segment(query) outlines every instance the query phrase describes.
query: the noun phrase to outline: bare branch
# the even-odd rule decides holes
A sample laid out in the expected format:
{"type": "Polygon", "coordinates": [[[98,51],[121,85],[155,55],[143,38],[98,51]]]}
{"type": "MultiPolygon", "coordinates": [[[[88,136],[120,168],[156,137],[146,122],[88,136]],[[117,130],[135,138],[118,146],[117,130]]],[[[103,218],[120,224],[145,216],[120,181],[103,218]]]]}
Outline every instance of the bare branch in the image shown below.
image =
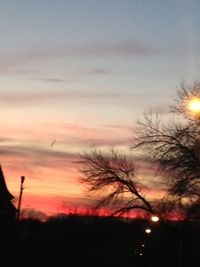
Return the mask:
{"type": "Polygon", "coordinates": [[[120,214],[132,209],[136,208],[145,210],[149,212],[153,212],[153,209],[150,204],[146,199],[140,192],[140,184],[135,176],[135,168],[133,162],[125,156],[120,154],[114,150],[112,150],[108,153],[103,153],[99,150],[94,149],[87,153],[81,155],[82,160],[81,161],[82,166],[81,173],[82,173],[81,182],[88,186],[88,191],[97,193],[98,191],[101,195],[101,198],[98,203],[96,207],[101,207],[110,204],[115,210],[114,214],[120,213],[120,214]]]}

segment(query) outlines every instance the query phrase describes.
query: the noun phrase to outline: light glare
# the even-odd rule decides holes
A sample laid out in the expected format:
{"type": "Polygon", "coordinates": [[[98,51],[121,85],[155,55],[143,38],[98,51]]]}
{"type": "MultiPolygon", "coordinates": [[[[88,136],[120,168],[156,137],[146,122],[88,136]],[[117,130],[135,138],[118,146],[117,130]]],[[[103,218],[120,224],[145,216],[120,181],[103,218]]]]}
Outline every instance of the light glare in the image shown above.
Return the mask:
{"type": "Polygon", "coordinates": [[[151,221],[156,222],[160,221],[159,220],[159,217],[154,215],[154,216],[151,217],[151,221]]]}
{"type": "Polygon", "coordinates": [[[145,229],[145,231],[147,234],[151,233],[151,229],[150,228],[146,228],[148,229],[145,229]]]}
{"type": "Polygon", "coordinates": [[[200,112],[200,99],[194,99],[190,101],[188,105],[188,108],[191,112],[198,113],[200,112]]]}

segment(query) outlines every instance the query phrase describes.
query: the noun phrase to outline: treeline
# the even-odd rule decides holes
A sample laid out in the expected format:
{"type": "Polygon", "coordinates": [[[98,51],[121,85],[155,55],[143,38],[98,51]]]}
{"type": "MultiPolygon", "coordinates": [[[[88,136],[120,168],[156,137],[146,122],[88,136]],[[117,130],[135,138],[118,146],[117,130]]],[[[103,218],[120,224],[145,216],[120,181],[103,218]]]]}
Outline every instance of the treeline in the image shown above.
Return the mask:
{"type": "Polygon", "coordinates": [[[153,266],[172,267],[199,267],[200,257],[200,230],[199,223],[191,222],[161,222],[158,224],[153,224],[146,220],[140,220],[126,221],[118,218],[108,217],[86,216],[70,215],[72,216],[62,216],[49,218],[46,222],[41,222],[37,220],[23,220],[16,222],[5,222],[0,224],[0,266],[25,266],[29,267],[48,266],[65,266],[74,267],[78,266],[97,267],[117,267],[142,266],[149,267],[153,266]],[[149,235],[144,232],[148,226],[152,231],[149,235]]]}

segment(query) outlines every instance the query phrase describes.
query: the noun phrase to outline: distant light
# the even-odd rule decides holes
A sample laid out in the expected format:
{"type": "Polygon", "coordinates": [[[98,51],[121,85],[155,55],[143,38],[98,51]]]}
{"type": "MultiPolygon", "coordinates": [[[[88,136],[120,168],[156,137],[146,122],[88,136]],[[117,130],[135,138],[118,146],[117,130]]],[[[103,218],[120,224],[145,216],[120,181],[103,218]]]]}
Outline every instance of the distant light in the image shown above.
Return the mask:
{"type": "Polygon", "coordinates": [[[146,228],[145,231],[147,234],[151,233],[151,229],[150,228],[146,228]]]}
{"type": "Polygon", "coordinates": [[[155,215],[154,214],[151,218],[151,221],[156,222],[160,221],[159,220],[159,217],[155,215]]]}
{"type": "Polygon", "coordinates": [[[140,245],[143,247],[145,247],[145,244],[140,245]]]}
{"type": "Polygon", "coordinates": [[[194,99],[190,101],[189,101],[188,105],[188,109],[192,112],[195,113],[199,113],[200,111],[200,99],[196,98],[197,99],[194,99]]]}
{"type": "Polygon", "coordinates": [[[142,256],[144,254],[140,253],[139,256],[142,256]]]}

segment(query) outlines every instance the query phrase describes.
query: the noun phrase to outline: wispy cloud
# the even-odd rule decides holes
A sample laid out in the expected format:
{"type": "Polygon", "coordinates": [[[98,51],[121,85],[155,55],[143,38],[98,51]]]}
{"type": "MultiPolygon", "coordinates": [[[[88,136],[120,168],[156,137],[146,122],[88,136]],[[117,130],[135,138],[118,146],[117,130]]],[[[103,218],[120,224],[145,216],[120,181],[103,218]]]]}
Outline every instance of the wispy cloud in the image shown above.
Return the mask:
{"type": "MultiPolygon", "coordinates": [[[[82,122],[73,123],[67,122],[57,122],[49,120],[44,122],[37,122],[33,124],[23,125],[17,125],[10,127],[2,124],[1,139],[0,138],[2,151],[7,145],[9,150],[10,150],[9,144],[12,147],[17,147],[16,145],[20,144],[24,144],[25,148],[27,148],[26,144],[29,144],[29,150],[31,146],[33,147],[42,145],[49,149],[51,148],[65,148],[72,145],[83,147],[84,146],[97,144],[98,145],[102,144],[103,145],[126,145],[130,136],[132,133],[130,127],[121,125],[117,126],[97,125],[93,125],[87,126],[82,122]],[[53,141],[55,143],[51,146],[53,141]]],[[[15,151],[10,152],[14,153],[15,151]]]]}
{"type": "Polygon", "coordinates": [[[35,80],[51,83],[71,83],[72,81],[66,79],[58,78],[50,78],[46,77],[44,78],[36,77],[38,78],[35,77],[31,79],[35,80]]]}
{"type": "MultiPolygon", "coordinates": [[[[19,69],[24,67],[25,65],[35,61],[47,60],[66,57],[67,58],[81,57],[85,56],[90,57],[103,57],[107,56],[128,57],[142,57],[147,56],[158,55],[162,54],[162,49],[154,47],[153,46],[140,41],[132,41],[113,43],[97,43],[84,45],[72,44],[57,48],[37,49],[17,54],[7,55],[0,55],[0,75],[3,75],[14,72],[19,69]]],[[[95,71],[100,74],[102,72],[100,68],[95,71]]]]}
{"type": "Polygon", "coordinates": [[[10,106],[27,105],[25,106],[32,104],[39,103],[44,101],[48,101],[52,99],[56,99],[68,96],[66,92],[52,92],[50,93],[13,93],[1,94],[0,100],[0,104],[6,106],[10,106]]]}
{"type": "Polygon", "coordinates": [[[6,128],[2,130],[1,142],[0,157],[3,160],[28,162],[28,165],[34,166],[45,166],[51,168],[56,165],[73,165],[77,158],[79,153],[86,148],[93,146],[104,146],[108,147],[119,146],[130,146],[130,133],[128,129],[107,127],[99,125],[99,127],[85,126],[80,124],[66,123],[46,122],[42,125],[36,125],[39,127],[32,127],[31,132],[27,127],[8,129],[6,128]],[[9,136],[6,138],[3,136],[9,136]]]}
{"type": "Polygon", "coordinates": [[[160,54],[161,50],[143,42],[139,41],[126,41],[128,42],[108,43],[103,43],[91,44],[83,46],[74,45],[70,47],[69,46],[64,48],[63,51],[64,53],[68,53],[72,55],[82,56],[85,55],[98,57],[96,56],[103,56],[107,55],[108,56],[147,56],[151,55],[160,54]]]}
{"type": "Polygon", "coordinates": [[[68,151],[62,151],[49,148],[42,147],[36,146],[27,146],[23,145],[7,145],[1,146],[0,155],[1,160],[1,164],[14,172],[19,173],[19,172],[24,173],[28,173],[29,176],[34,177],[43,178],[43,171],[48,172],[50,176],[54,176],[53,173],[59,171],[66,172],[66,179],[76,168],[76,163],[78,160],[78,154],[68,151]]]}
{"type": "MultiPolygon", "coordinates": [[[[0,154],[4,154],[4,152],[12,154],[21,153],[26,153],[32,155],[32,150],[36,154],[48,154],[52,152],[51,147],[52,142],[54,141],[54,147],[60,144],[73,144],[82,145],[89,144],[93,145],[96,141],[97,144],[126,144],[130,133],[130,129],[122,126],[116,127],[108,127],[103,125],[95,126],[85,126],[79,122],[78,124],[65,122],[43,122],[41,125],[37,123],[37,126],[31,124],[31,126],[19,126],[11,127],[3,126],[0,139],[1,147],[0,154]],[[33,145],[38,143],[47,146],[44,150],[40,149],[33,145]],[[22,146],[18,144],[25,144],[28,142],[29,146],[24,145],[22,146]]],[[[66,153],[56,151],[54,155],[62,157],[66,155],[66,153]]]]}
{"type": "Polygon", "coordinates": [[[51,158],[73,158],[74,156],[74,154],[70,152],[65,151],[53,150],[49,148],[51,147],[45,148],[34,146],[17,145],[13,144],[14,145],[2,145],[0,151],[0,155],[19,155],[37,157],[45,157],[47,156],[51,158]]]}
{"type": "Polygon", "coordinates": [[[156,106],[152,107],[150,110],[149,108],[149,113],[157,114],[162,115],[169,114],[170,112],[170,110],[168,106],[156,106]]]}
{"type": "Polygon", "coordinates": [[[93,68],[95,69],[91,69],[89,70],[84,72],[83,74],[90,75],[107,75],[111,74],[111,71],[107,70],[109,69],[101,68],[93,68]]]}
{"type": "Polygon", "coordinates": [[[132,127],[130,127],[130,125],[116,124],[105,124],[105,127],[110,128],[116,130],[125,130],[132,131],[132,127]]]}
{"type": "MultiPolygon", "coordinates": [[[[73,100],[90,100],[95,101],[93,100],[98,100],[98,104],[102,104],[102,100],[110,105],[115,104],[120,105],[133,106],[137,107],[137,105],[140,106],[140,104],[150,98],[153,100],[155,96],[145,94],[143,95],[135,93],[129,93],[121,92],[123,93],[107,92],[81,91],[75,90],[69,90],[64,90],[60,91],[52,91],[37,93],[33,92],[27,93],[10,93],[4,94],[6,93],[0,93],[0,105],[7,106],[27,106],[34,105],[51,101],[56,102],[54,101],[73,100]]],[[[151,107],[151,103],[149,100],[149,107],[151,107]]],[[[55,81],[56,82],[62,82],[62,80],[55,81]]],[[[160,97],[158,94],[156,98],[160,97]]]]}
{"type": "Polygon", "coordinates": [[[82,147],[98,145],[99,146],[124,146],[129,145],[132,133],[130,127],[123,127],[122,125],[118,127],[109,127],[105,125],[93,126],[86,126],[80,123],[79,124],[67,123],[54,123],[52,128],[52,124],[46,124],[45,129],[57,129],[54,133],[54,141],[56,138],[56,142],[55,146],[61,144],[67,147],[67,145],[79,145],[82,149],[82,147]],[[56,131],[61,134],[60,135],[56,134],[56,131]]]}

